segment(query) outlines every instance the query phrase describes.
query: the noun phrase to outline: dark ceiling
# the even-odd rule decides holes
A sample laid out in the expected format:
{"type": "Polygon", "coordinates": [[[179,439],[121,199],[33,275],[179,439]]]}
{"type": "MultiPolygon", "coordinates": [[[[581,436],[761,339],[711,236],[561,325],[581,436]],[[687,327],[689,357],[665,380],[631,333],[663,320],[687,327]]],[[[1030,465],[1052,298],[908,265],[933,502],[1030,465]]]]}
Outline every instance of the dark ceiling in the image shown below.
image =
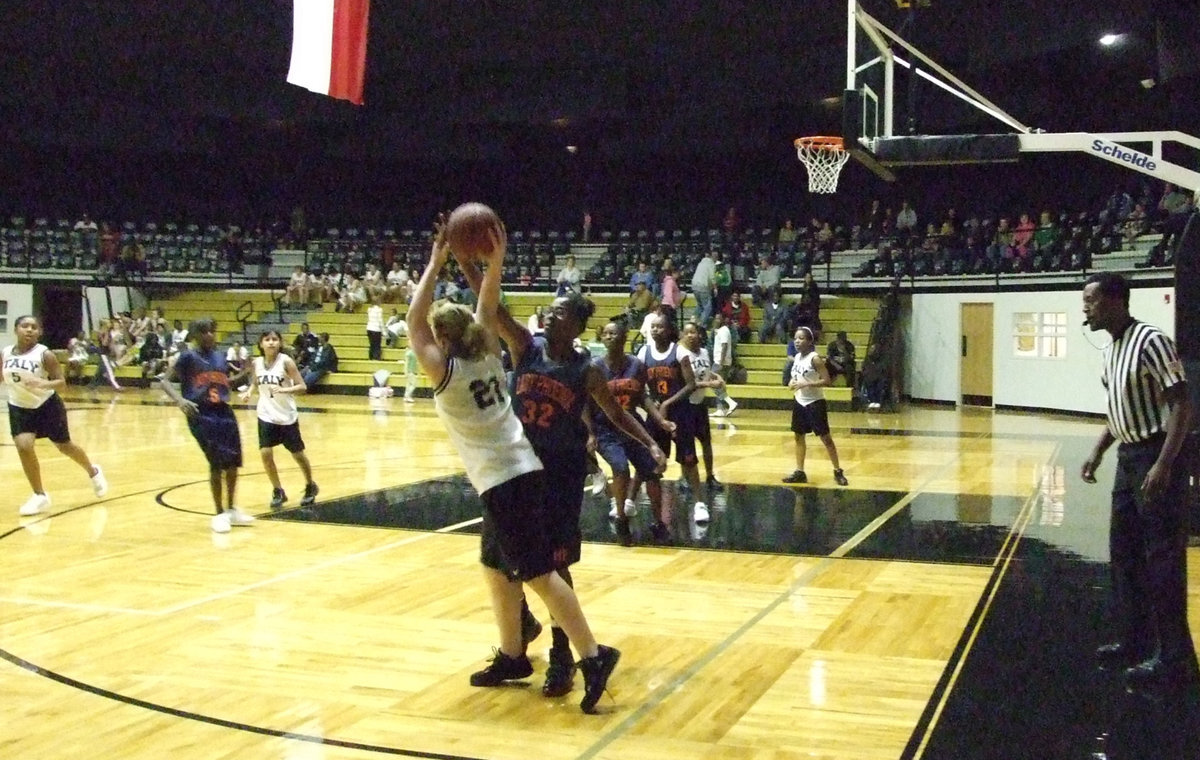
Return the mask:
{"type": "MultiPolygon", "coordinates": [[[[230,130],[314,130],[335,154],[410,156],[450,149],[461,157],[551,135],[619,153],[754,149],[775,135],[826,131],[839,122],[815,104],[839,93],[844,76],[845,7],[841,0],[786,2],[561,2],[375,2],[372,7],[365,108],[332,103],[284,84],[290,44],[291,3],[283,0],[164,0],[128,2],[117,0],[4,3],[2,52],[12,71],[2,97],[8,130],[26,141],[105,146],[114,144],[206,152],[230,130]]],[[[863,5],[1019,118],[1048,130],[1105,129],[1121,120],[1170,116],[1136,82],[1155,75],[1157,0],[1008,0],[937,0],[910,19],[889,0],[874,0],[863,5]],[[1108,31],[1130,33],[1129,45],[1102,51],[1095,40],[1108,31]],[[1096,115],[1105,123],[1076,123],[1096,115]]],[[[922,93],[922,129],[955,128],[946,121],[974,118],[938,92],[922,93]]]]}
{"type": "MultiPolygon", "coordinates": [[[[0,6],[0,53],[9,72],[0,99],[4,144],[30,151],[173,154],[227,158],[229,154],[292,154],[402,165],[517,160],[579,145],[579,156],[621,161],[788,155],[793,136],[840,131],[840,114],[822,100],[839,95],[844,81],[845,7],[843,0],[635,2],[631,0],[407,2],[376,0],[372,5],[364,108],[329,100],[285,83],[291,35],[291,0],[29,0],[0,6]]],[[[1175,128],[1200,132],[1193,100],[1200,19],[1193,0],[1007,0],[936,0],[911,16],[889,0],[864,0],[863,6],[1027,124],[1053,131],[1175,128]],[[1104,32],[1127,33],[1125,44],[1102,50],[1095,41],[1104,32]],[[1148,77],[1158,84],[1147,91],[1138,82],[1148,77]]],[[[934,88],[922,88],[915,99],[918,129],[928,132],[1000,129],[934,88]]]]}

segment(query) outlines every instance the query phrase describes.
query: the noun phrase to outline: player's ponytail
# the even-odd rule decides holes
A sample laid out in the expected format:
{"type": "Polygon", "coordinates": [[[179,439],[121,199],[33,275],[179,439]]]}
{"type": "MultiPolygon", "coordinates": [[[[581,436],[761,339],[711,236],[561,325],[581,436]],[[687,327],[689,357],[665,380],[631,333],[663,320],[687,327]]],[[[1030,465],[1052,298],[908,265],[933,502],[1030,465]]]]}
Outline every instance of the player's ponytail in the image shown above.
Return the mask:
{"type": "Polygon", "coordinates": [[[476,322],[470,309],[463,305],[446,302],[436,307],[429,318],[431,328],[436,336],[446,341],[448,350],[451,356],[471,360],[480,359],[487,351],[487,339],[486,328],[476,322]]]}

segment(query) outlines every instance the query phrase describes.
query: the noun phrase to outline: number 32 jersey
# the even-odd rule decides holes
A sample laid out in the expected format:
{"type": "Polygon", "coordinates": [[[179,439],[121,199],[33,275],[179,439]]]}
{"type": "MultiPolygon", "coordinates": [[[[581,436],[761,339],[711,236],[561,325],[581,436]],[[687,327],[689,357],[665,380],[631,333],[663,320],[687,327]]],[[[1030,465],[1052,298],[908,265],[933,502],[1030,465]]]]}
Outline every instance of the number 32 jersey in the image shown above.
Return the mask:
{"type": "Polygon", "coordinates": [[[592,362],[588,354],[576,351],[566,361],[560,362],[549,357],[544,338],[534,337],[515,369],[514,384],[515,411],[539,457],[550,470],[560,465],[579,469],[585,461],[587,432],[583,419],[587,399],[586,376],[592,362]]]}
{"type": "Polygon", "coordinates": [[[435,409],[447,430],[452,443],[462,459],[470,481],[479,494],[523,474],[544,469],[513,410],[505,384],[505,373],[499,358],[490,353],[476,361],[452,358],[447,361],[446,374],[439,386],[434,389],[435,409]]]}

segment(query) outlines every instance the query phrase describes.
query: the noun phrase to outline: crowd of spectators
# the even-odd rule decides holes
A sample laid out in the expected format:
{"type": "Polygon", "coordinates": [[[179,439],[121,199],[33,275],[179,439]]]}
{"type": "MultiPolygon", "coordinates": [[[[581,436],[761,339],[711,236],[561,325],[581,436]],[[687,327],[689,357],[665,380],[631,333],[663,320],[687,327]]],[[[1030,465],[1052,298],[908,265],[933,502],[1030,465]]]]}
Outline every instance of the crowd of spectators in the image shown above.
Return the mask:
{"type": "MultiPolygon", "coordinates": [[[[730,209],[715,228],[603,231],[593,235],[600,255],[581,268],[570,250],[580,240],[574,232],[511,231],[503,281],[512,286],[547,287],[559,294],[592,286],[644,285],[656,300],[680,307],[686,297],[693,298],[706,324],[738,291],[763,305],[770,290],[802,277],[846,251],[870,251],[873,255],[852,273],[859,277],[912,277],[1082,270],[1092,267],[1094,257],[1121,249],[1148,232],[1162,232],[1162,239],[1142,263],[1148,267],[1172,264],[1172,247],[1193,207],[1190,195],[1167,184],[1157,195],[1145,183],[1133,195],[1118,186],[1098,209],[1013,209],[1000,212],[959,215],[955,209],[905,199],[894,208],[873,200],[860,218],[851,220],[810,217],[806,225],[787,218],[780,227],[744,226],[736,209],[730,209]]],[[[85,214],[78,221],[13,218],[0,230],[0,264],[12,268],[83,269],[104,275],[138,277],[161,272],[217,273],[242,271],[247,265],[269,263],[271,251],[280,246],[300,246],[305,251],[304,266],[296,268],[287,282],[285,304],[303,306],[332,302],[344,311],[357,311],[366,304],[406,302],[429,249],[429,231],[360,228],[303,229],[303,216],[284,224],[246,229],[233,225],[97,222],[85,214]]],[[[465,298],[463,283],[451,269],[439,284],[438,298],[465,298]]]]}

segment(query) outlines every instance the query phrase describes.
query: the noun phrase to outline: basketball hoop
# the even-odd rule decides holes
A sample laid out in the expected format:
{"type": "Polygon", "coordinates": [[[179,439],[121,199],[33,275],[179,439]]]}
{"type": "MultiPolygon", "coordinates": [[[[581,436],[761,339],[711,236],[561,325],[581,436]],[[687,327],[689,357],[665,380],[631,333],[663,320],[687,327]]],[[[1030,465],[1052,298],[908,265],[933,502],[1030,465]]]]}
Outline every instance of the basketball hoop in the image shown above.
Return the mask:
{"type": "Polygon", "coordinates": [[[839,173],[849,157],[849,153],[845,150],[842,137],[814,136],[799,138],[794,141],[799,160],[805,165],[809,178],[809,192],[828,194],[836,192],[839,173]]]}

